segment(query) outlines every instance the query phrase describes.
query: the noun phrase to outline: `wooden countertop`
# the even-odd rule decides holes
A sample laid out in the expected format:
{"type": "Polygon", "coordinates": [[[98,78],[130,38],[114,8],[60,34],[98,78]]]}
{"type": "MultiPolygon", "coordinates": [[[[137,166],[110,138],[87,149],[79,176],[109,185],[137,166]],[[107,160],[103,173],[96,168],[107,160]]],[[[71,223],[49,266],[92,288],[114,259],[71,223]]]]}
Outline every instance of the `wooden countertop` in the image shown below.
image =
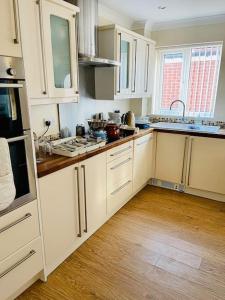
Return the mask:
{"type": "Polygon", "coordinates": [[[125,143],[129,141],[134,140],[154,131],[151,127],[150,129],[140,130],[139,133],[126,137],[122,138],[118,140],[105,145],[105,146],[87,153],[76,156],[72,158],[67,157],[58,155],[54,155],[48,156],[46,160],[42,162],[37,164],[37,172],[38,178],[40,178],[50,174],[54,172],[69,166],[80,162],[96,155],[106,151],[110,149],[125,143]]]}
{"type": "Polygon", "coordinates": [[[58,155],[52,155],[47,157],[47,159],[42,162],[37,164],[37,172],[38,178],[40,178],[50,174],[54,172],[69,166],[80,162],[101,153],[132,140],[134,140],[154,131],[159,132],[163,132],[181,134],[185,134],[193,136],[207,137],[212,138],[220,138],[225,139],[225,129],[221,129],[216,133],[205,133],[194,131],[194,132],[169,129],[162,129],[156,128],[158,129],[148,128],[150,129],[141,130],[136,134],[123,138],[105,145],[105,146],[87,153],[76,156],[72,158],[67,157],[58,155]]]}

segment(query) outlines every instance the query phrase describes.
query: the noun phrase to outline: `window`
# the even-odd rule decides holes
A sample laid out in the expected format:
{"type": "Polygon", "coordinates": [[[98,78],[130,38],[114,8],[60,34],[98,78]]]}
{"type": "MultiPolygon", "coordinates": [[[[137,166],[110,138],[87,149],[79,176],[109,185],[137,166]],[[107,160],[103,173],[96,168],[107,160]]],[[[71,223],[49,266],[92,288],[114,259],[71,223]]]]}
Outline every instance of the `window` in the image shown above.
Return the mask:
{"type": "Polygon", "coordinates": [[[160,50],[158,52],[158,68],[156,82],[156,89],[154,98],[153,113],[160,115],[180,115],[181,107],[179,103],[175,103],[171,111],[170,108],[172,101],[180,99],[186,104],[186,116],[193,117],[213,117],[216,99],[220,65],[222,50],[222,43],[218,43],[213,45],[206,44],[208,45],[191,46],[180,49],[160,50]]]}

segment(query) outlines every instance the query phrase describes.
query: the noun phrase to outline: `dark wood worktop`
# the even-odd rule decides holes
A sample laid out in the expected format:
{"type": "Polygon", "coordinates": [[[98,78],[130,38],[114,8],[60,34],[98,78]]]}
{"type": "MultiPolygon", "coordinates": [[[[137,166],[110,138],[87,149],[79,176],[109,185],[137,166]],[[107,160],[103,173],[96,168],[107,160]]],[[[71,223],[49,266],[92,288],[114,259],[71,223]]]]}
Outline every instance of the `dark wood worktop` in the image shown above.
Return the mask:
{"type": "Polygon", "coordinates": [[[149,133],[153,132],[153,129],[149,128],[151,129],[140,130],[139,133],[126,137],[120,139],[110,143],[106,144],[105,146],[89,152],[73,157],[72,158],[58,155],[53,155],[49,156],[42,162],[37,164],[37,172],[38,178],[40,178],[50,174],[54,172],[69,166],[80,162],[96,155],[106,151],[110,149],[125,143],[136,139],[148,134],[149,133]]]}

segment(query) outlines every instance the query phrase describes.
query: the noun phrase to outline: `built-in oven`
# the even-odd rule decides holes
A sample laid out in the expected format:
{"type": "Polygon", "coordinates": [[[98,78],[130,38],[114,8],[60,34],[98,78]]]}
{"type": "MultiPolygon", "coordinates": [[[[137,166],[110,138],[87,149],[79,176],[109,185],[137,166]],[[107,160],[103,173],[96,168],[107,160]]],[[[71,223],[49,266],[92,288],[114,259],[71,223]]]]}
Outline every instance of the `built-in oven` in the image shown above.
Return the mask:
{"type": "Polygon", "coordinates": [[[16,190],[16,198],[14,202],[17,204],[36,198],[35,172],[34,167],[34,159],[32,143],[32,137],[30,127],[26,89],[24,74],[23,62],[21,58],[16,58],[0,56],[0,136],[7,139],[9,146],[10,153],[13,173],[16,190]]]}

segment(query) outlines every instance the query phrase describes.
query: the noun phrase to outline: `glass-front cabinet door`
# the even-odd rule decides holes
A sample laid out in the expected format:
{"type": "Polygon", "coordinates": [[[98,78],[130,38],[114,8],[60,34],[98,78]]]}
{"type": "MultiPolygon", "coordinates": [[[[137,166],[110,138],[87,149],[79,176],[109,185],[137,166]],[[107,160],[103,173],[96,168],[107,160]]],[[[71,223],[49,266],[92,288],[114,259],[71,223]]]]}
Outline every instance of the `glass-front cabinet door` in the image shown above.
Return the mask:
{"type": "Polygon", "coordinates": [[[117,68],[117,93],[115,93],[119,95],[122,94],[131,94],[132,86],[132,59],[133,43],[133,39],[130,35],[123,32],[117,32],[117,60],[119,60],[121,64],[121,66],[117,68]]]}
{"type": "Polygon", "coordinates": [[[50,97],[63,98],[72,97],[76,101],[78,98],[78,81],[77,52],[76,29],[75,31],[76,23],[76,8],[71,9],[71,5],[66,3],[62,5],[57,5],[50,0],[43,2],[43,23],[45,44],[46,64],[50,97]]]}

